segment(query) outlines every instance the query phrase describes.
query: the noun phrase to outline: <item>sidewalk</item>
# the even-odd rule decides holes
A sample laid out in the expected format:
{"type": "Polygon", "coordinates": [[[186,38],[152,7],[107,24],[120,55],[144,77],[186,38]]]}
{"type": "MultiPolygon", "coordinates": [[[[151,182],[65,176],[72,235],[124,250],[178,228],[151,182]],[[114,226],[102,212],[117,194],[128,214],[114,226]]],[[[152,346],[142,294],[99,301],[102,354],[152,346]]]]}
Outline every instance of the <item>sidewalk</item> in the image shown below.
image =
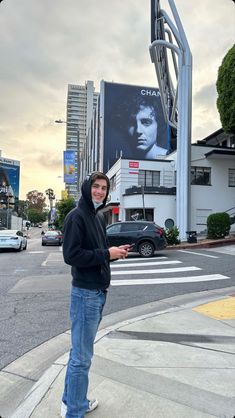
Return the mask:
{"type": "MultiPolygon", "coordinates": [[[[120,312],[120,322],[109,326],[109,317],[104,317],[102,328],[98,333],[95,348],[95,352],[90,375],[90,397],[99,399],[99,407],[88,416],[92,418],[202,418],[217,417],[234,418],[235,412],[235,287],[178,296],[149,304],[148,309],[140,311],[141,307],[134,308],[136,313],[135,317],[124,322],[120,312]]],[[[11,418],[60,418],[60,402],[68,353],[58,358],[36,383],[11,418]]]]}
{"type": "Polygon", "coordinates": [[[204,236],[198,236],[197,239],[197,243],[193,243],[183,242],[177,245],[175,245],[167,246],[167,249],[174,249],[172,250],[181,249],[186,249],[205,248],[221,246],[230,245],[235,244],[235,234],[231,234],[225,238],[219,239],[209,239],[204,236]]]}

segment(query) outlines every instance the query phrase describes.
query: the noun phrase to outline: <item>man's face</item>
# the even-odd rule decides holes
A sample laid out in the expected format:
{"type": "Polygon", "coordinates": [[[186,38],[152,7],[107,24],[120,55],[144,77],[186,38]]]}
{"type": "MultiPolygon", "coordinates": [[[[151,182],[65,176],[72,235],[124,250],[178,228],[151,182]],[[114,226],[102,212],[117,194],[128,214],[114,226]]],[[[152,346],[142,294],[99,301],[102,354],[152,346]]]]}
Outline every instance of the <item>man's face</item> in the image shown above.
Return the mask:
{"type": "Polygon", "coordinates": [[[136,145],[137,149],[147,152],[156,142],[157,136],[157,124],[154,113],[152,108],[148,106],[140,106],[139,110],[135,117],[133,124],[129,127],[128,131],[131,136],[136,140],[136,145]]]}
{"type": "Polygon", "coordinates": [[[92,184],[91,189],[91,193],[92,201],[94,201],[97,203],[102,203],[106,196],[107,192],[107,181],[104,179],[96,179],[94,183],[92,184]]]}

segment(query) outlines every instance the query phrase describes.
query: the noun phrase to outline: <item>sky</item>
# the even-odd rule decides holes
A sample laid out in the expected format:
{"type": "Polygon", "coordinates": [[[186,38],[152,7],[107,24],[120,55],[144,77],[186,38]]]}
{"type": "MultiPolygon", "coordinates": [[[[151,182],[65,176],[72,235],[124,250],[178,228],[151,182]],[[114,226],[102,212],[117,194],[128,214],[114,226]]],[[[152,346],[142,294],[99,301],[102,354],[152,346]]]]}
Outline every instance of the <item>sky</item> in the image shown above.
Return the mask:
{"type": "MultiPolygon", "coordinates": [[[[65,124],[54,124],[55,119],[66,119],[67,84],[83,84],[88,80],[93,80],[97,92],[102,79],[122,83],[157,87],[156,73],[149,54],[150,36],[150,0],[3,0],[0,5],[0,148],[3,157],[21,160],[20,198],[25,199],[27,191],[36,189],[42,192],[49,188],[55,189],[56,199],[60,199],[60,192],[64,187],[63,178],[63,151],[65,147],[65,124]]],[[[186,34],[193,57],[193,96],[192,119],[192,142],[201,139],[220,128],[221,124],[216,106],[216,83],[218,69],[227,51],[232,47],[235,37],[235,7],[232,0],[174,0],[186,34]]],[[[171,16],[168,0],[161,0],[161,6],[171,16]]]]}

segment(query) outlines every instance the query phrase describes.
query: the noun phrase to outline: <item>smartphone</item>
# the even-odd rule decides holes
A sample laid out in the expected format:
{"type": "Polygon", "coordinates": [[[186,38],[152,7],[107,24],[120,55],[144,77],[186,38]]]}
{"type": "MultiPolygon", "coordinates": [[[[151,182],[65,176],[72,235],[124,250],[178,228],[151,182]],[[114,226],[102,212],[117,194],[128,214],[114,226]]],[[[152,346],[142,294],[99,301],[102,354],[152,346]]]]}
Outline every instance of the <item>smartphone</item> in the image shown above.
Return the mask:
{"type": "Polygon", "coordinates": [[[135,244],[136,243],[134,243],[130,244],[130,247],[128,249],[128,251],[130,251],[134,248],[135,244]]]}

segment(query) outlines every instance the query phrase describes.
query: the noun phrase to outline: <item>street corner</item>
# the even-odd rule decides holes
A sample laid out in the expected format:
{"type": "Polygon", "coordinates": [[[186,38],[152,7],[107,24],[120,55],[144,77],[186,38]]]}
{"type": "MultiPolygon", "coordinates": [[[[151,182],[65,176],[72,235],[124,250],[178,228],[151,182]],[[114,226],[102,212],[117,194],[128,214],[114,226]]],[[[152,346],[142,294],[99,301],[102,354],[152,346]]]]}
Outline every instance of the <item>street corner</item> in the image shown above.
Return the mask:
{"type": "Polygon", "coordinates": [[[231,320],[235,319],[235,294],[232,294],[223,299],[218,300],[197,306],[197,307],[193,308],[193,311],[197,312],[210,317],[217,320],[231,320]]]}

